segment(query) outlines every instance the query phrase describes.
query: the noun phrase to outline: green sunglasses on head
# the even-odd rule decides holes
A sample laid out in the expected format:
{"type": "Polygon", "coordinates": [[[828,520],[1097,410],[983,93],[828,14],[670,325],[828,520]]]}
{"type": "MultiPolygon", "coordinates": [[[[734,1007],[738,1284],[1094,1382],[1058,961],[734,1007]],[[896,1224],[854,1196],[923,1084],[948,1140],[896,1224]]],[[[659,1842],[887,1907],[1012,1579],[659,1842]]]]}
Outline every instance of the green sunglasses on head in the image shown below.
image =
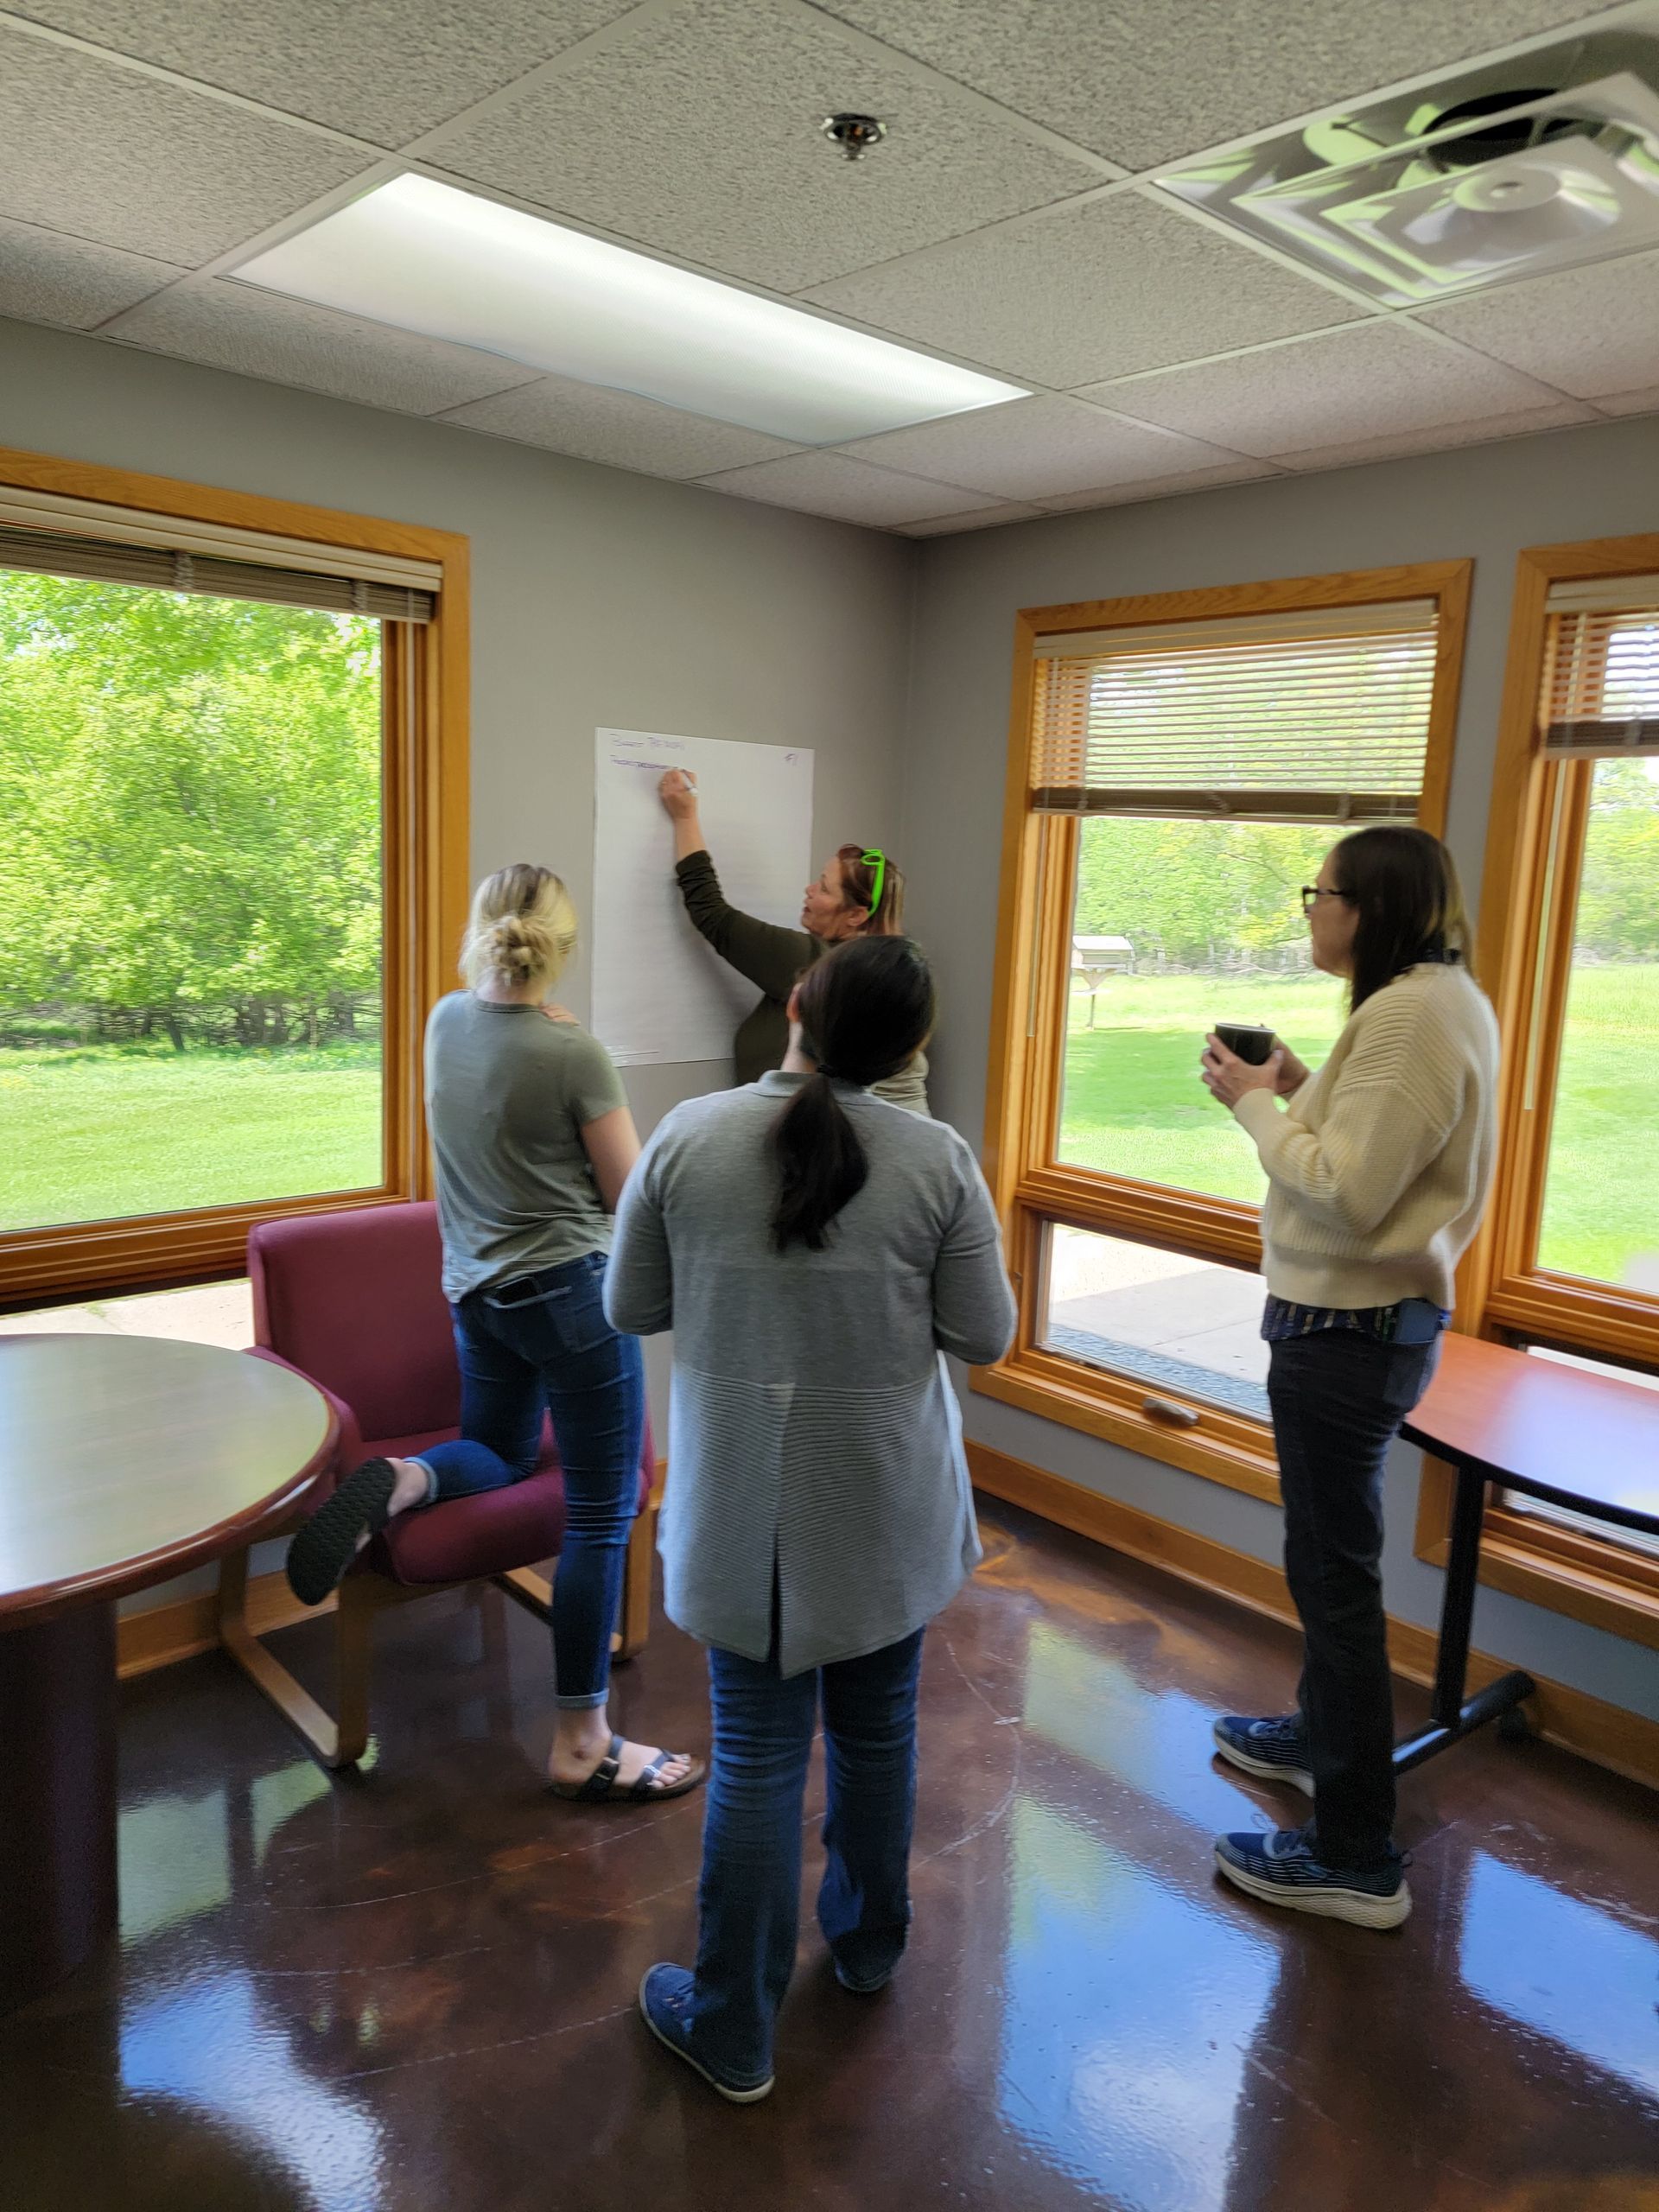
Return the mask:
{"type": "Polygon", "coordinates": [[[874,918],[879,909],[884,890],[887,858],[882,849],[870,848],[863,850],[860,855],[861,864],[874,868],[875,871],[874,888],[866,918],[874,918]]]}

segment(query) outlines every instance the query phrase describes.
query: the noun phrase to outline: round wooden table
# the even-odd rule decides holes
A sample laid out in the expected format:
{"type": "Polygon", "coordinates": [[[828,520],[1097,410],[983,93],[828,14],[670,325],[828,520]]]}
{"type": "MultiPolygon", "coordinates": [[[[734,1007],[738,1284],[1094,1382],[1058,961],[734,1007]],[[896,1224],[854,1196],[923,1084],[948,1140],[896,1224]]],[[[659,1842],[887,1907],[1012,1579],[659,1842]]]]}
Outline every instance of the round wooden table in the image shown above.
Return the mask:
{"type": "Polygon", "coordinates": [[[86,1958],[117,1928],[115,1599],[173,1578],[261,1536],[302,1500],[331,1459],[338,1425],[325,1397],[297,1374],[240,1352],[173,1341],[115,1336],[0,1335],[0,1703],[5,1753],[0,1759],[0,2013],[40,1995],[86,1958]]]}

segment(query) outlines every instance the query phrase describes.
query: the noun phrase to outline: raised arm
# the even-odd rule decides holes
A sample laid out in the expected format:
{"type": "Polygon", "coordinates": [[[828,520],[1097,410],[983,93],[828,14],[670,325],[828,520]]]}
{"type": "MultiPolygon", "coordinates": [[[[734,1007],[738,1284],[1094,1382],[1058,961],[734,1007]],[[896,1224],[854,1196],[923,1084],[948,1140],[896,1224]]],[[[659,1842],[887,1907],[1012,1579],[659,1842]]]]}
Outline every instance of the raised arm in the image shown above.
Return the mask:
{"type": "Polygon", "coordinates": [[[659,782],[659,794],[674,825],[677,879],[690,919],[721,957],[772,999],[785,1001],[811,954],[811,941],[806,932],[771,925],[736,910],[724,899],[715,867],[704,845],[695,791],[681,770],[670,770],[659,782]]]}
{"type": "Polygon", "coordinates": [[[990,1196],[977,1166],[964,1147],[958,1163],[957,1202],[937,1257],[933,1278],[934,1336],[942,1349],[975,1366],[987,1364],[1001,1357],[1012,1338],[1017,1312],[1002,1258],[999,1225],[990,1196]]]}

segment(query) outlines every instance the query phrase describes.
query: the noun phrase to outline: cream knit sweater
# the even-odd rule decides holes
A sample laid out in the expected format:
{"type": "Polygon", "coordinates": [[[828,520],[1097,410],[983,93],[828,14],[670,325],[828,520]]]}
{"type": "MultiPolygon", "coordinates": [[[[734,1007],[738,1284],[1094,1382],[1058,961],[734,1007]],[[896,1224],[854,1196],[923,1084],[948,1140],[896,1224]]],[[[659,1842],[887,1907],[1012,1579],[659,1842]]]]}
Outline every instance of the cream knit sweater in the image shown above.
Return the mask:
{"type": "Polygon", "coordinates": [[[1234,1115],[1254,1141],[1271,1184],[1261,1223],[1268,1291],[1294,1302],[1324,1307],[1369,1308],[1419,1297],[1451,1308],[1455,1267],[1474,1235],[1489,1188],[1494,1158],[1497,1031],[1491,1004],[1463,968],[1436,963],[1411,969],[1370,997],[1349,1020],[1325,1065],[1296,1091],[1282,1110],[1270,1090],[1254,1090],[1239,1099],[1234,1115]]]}

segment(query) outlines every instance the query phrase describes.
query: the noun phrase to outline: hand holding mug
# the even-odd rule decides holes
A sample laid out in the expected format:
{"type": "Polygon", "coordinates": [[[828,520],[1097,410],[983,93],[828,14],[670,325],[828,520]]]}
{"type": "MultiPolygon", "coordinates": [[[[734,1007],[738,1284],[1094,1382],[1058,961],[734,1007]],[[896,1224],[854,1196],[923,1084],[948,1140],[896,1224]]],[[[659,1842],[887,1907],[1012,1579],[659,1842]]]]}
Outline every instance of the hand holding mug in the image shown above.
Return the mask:
{"type": "Polygon", "coordinates": [[[1263,1090],[1284,1095],[1281,1087],[1287,1052],[1276,1041],[1264,1063],[1252,1064],[1230,1050],[1214,1032],[1208,1034],[1200,1064],[1201,1078],[1214,1097],[1230,1109],[1249,1090],[1263,1090]]]}

